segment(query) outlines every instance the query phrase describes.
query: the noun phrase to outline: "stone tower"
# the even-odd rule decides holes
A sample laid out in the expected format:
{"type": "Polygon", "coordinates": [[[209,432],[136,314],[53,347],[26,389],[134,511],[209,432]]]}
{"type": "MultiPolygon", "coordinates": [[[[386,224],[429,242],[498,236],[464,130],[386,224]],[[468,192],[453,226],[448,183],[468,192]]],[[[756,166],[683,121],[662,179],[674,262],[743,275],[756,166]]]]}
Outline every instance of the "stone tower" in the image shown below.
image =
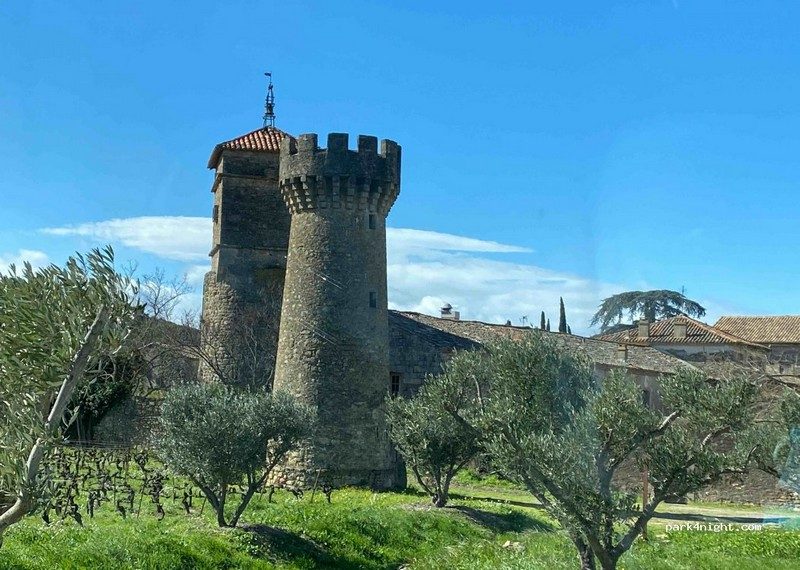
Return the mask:
{"type": "Polygon", "coordinates": [[[291,226],[274,388],[292,393],[317,411],[318,424],[309,446],[292,456],[280,474],[290,484],[309,484],[321,471],[321,479],[335,485],[367,485],[378,489],[397,485],[401,476],[395,473],[397,465],[387,434],[384,416],[384,403],[389,385],[386,249],[386,217],[399,192],[401,148],[393,141],[382,140],[380,154],[376,137],[358,136],[358,151],[348,150],[348,134],[329,134],[326,149],[318,148],[316,134],[305,134],[296,140],[285,138],[280,145],[280,190],[291,214],[291,226]]]}
{"type": "Polygon", "coordinates": [[[206,380],[216,377],[226,382],[245,384],[270,385],[273,375],[289,233],[290,215],[281,197],[278,182],[280,142],[290,137],[274,127],[265,127],[216,146],[207,165],[216,171],[213,186],[213,223],[212,266],[204,281],[201,337],[209,361],[200,363],[200,376],[206,380]]]}

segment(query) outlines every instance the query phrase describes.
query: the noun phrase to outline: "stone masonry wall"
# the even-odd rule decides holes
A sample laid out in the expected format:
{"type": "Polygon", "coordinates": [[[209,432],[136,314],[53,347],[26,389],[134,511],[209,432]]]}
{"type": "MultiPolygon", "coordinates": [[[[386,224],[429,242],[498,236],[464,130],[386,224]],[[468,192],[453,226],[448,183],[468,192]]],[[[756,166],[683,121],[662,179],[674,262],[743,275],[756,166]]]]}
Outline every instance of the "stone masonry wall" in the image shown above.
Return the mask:
{"type": "Polygon", "coordinates": [[[400,387],[399,396],[407,398],[413,397],[420,389],[428,375],[435,375],[441,372],[444,365],[451,354],[450,350],[432,345],[423,338],[398,325],[390,318],[389,325],[389,335],[390,373],[400,375],[400,387]]]}

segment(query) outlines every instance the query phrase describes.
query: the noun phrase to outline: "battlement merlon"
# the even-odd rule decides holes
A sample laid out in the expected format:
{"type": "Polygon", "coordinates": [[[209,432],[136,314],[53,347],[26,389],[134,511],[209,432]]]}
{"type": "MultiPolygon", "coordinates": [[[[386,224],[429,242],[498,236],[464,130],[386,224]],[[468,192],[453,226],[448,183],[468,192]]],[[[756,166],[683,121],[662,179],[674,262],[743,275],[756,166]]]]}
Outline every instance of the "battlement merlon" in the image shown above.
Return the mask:
{"type": "Polygon", "coordinates": [[[394,141],[383,139],[379,153],[377,137],[360,135],[358,139],[358,150],[348,149],[348,134],[331,132],[328,136],[328,148],[319,149],[317,134],[304,134],[295,139],[286,138],[281,143],[279,178],[282,194],[292,214],[307,209],[329,208],[361,209],[387,215],[400,190],[401,147],[394,141]]]}

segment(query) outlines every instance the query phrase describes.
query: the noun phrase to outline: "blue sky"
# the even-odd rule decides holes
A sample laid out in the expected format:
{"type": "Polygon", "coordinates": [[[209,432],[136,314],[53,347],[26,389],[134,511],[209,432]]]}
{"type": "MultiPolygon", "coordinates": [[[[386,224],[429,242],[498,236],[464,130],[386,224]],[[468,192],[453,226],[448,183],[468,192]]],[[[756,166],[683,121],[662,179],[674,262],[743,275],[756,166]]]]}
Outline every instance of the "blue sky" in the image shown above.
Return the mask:
{"type": "Polygon", "coordinates": [[[198,282],[206,263],[211,174],[205,167],[214,144],[260,127],[266,70],[275,73],[278,126],[291,133],[339,131],[393,138],[403,146],[403,191],[389,217],[390,299],[394,307],[431,311],[448,300],[467,317],[494,320],[535,318],[543,308],[554,318],[562,294],[575,330],[585,331],[587,318],[603,296],[630,288],[680,288],[707,305],[711,322],[720,314],[780,314],[800,312],[800,260],[797,187],[800,180],[800,73],[800,3],[658,1],[542,3],[402,2],[145,2],[129,3],[5,2],[0,5],[0,148],[5,164],[0,182],[0,265],[24,258],[61,262],[71,252],[110,240],[123,260],[135,259],[145,271],[160,266],[198,282]]]}

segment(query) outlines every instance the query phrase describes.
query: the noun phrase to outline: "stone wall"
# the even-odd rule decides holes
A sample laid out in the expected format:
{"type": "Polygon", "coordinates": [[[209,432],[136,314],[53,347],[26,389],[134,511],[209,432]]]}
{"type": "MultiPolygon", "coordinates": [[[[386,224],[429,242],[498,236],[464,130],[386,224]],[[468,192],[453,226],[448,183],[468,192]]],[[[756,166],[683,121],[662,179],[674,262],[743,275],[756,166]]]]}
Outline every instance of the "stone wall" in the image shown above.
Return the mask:
{"type": "MultiPolygon", "coordinates": [[[[782,485],[778,479],[757,469],[752,469],[745,475],[726,475],[718,482],[696,493],[691,494],[690,499],[713,502],[728,502],[778,506],[785,505],[796,506],[800,500],[800,495],[797,491],[782,485]]],[[[620,466],[614,478],[614,483],[620,488],[633,493],[642,493],[642,474],[634,465],[632,461],[627,461],[620,466]]]]}
{"type": "Polygon", "coordinates": [[[440,373],[444,365],[452,353],[448,350],[432,346],[423,339],[404,329],[393,325],[390,319],[390,341],[389,345],[390,361],[390,373],[399,375],[399,396],[407,398],[412,397],[417,393],[428,375],[434,375],[440,373]]]}

